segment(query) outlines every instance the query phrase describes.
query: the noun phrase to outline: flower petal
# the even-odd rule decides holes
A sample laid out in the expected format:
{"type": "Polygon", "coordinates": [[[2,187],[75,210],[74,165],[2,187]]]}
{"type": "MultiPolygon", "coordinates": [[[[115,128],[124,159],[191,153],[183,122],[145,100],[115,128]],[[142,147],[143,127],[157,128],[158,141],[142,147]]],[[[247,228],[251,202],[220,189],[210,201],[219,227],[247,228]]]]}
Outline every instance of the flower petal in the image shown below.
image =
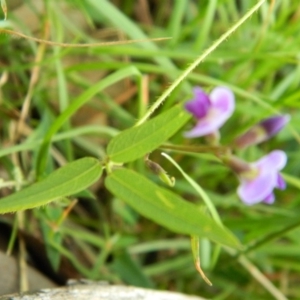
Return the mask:
{"type": "Polygon", "coordinates": [[[210,99],[213,107],[217,110],[223,113],[222,114],[222,115],[226,115],[226,120],[231,116],[234,110],[235,106],[234,94],[233,94],[231,90],[225,87],[215,87],[210,94],[210,99]]]}
{"type": "Polygon", "coordinates": [[[234,110],[234,96],[231,90],[225,87],[218,87],[214,88],[209,96],[203,92],[204,91],[197,86],[194,90],[194,98],[190,101],[185,104],[185,109],[189,112],[193,114],[198,121],[195,127],[190,131],[185,133],[185,137],[191,138],[198,137],[210,134],[216,132],[225,122],[232,114],[234,110]]]}
{"type": "Polygon", "coordinates": [[[290,116],[288,115],[280,115],[278,116],[274,116],[267,119],[263,120],[259,123],[259,126],[263,127],[267,134],[266,140],[267,139],[273,136],[281,130],[290,120],[290,116]]]}
{"type": "Polygon", "coordinates": [[[235,141],[235,145],[239,148],[245,148],[251,145],[258,144],[265,141],[269,139],[276,134],[288,123],[290,119],[290,115],[282,115],[278,116],[274,116],[263,120],[259,123],[250,128],[250,129],[238,137],[237,137],[235,141]]]}
{"type": "Polygon", "coordinates": [[[282,176],[278,173],[277,176],[277,180],[276,187],[281,190],[284,190],[286,187],[286,183],[282,176]]]}
{"type": "Polygon", "coordinates": [[[192,138],[204,136],[210,134],[214,132],[219,128],[217,123],[215,122],[211,122],[211,120],[207,119],[203,119],[199,120],[195,127],[190,130],[190,131],[184,133],[184,136],[188,138],[192,138]]]}
{"type": "Polygon", "coordinates": [[[258,203],[262,201],[268,197],[272,192],[276,184],[277,179],[277,175],[278,174],[270,172],[272,173],[262,171],[262,174],[260,174],[253,180],[241,180],[241,184],[238,188],[237,192],[242,201],[246,204],[250,205],[258,203]]]}
{"type": "Polygon", "coordinates": [[[215,132],[224,124],[227,119],[227,117],[220,111],[213,108],[212,108],[204,118],[199,119],[196,125],[193,129],[189,131],[184,134],[187,138],[199,137],[211,134],[215,132]]]}
{"type": "Polygon", "coordinates": [[[273,204],[275,200],[275,197],[273,192],[267,196],[263,201],[265,203],[269,204],[273,204]]]}
{"type": "Polygon", "coordinates": [[[283,169],[286,164],[287,160],[287,156],[285,152],[280,150],[274,150],[267,155],[262,158],[253,164],[261,169],[273,171],[274,172],[283,169]]]}
{"type": "Polygon", "coordinates": [[[208,96],[201,88],[197,87],[195,88],[194,89],[194,98],[191,100],[185,103],[185,109],[189,112],[197,119],[204,118],[207,113],[211,104],[208,96]]]}

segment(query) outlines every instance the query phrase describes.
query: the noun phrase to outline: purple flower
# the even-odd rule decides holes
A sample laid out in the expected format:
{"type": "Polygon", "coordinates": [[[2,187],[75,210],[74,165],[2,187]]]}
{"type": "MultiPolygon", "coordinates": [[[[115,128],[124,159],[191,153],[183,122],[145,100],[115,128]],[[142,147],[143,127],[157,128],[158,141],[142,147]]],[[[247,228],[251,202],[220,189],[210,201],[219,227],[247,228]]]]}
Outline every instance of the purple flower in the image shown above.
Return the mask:
{"type": "Polygon", "coordinates": [[[185,104],[185,109],[189,112],[196,118],[197,122],[196,126],[191,130],[185,133],[185,137],[192,138],[199,137],[211,134],[217,131],[226,121],[232,114],[234,110],[235,104],[234,100],[234,96],[231,90],[225,87],[217,87],[213,89],[209,96],[199,87],[194,87],[194,98],[185,104]]]}
{"type": "Polygon", "coordinates": [[[239,137],[235,140],[235,143],[238,148],[243,148],[263,142],[267,140],[276,134],[288,123],[290,119],[290,115],[282,115],[280,116],[275,116],[264,120],[259,123],[251,128],[245,133],[239,137]]]}
{"type": "Polygon", "coordinates": [[[240,181],[240,185],[238,188],[237,192],[239,196],[244,203],[248,205],[252,205],[260,202],[264,202],[270,204],[274,203],[275,197],[273,193],[273,189],[276,188],[283,190],[286,186],[285,182],[279,172],[286,165],[287,159],[286,153],[280,150],[275,150],[270,153],[259,160],[253,163],[248,164],[249,168],[239,172],[238,174],[240,181]]]}

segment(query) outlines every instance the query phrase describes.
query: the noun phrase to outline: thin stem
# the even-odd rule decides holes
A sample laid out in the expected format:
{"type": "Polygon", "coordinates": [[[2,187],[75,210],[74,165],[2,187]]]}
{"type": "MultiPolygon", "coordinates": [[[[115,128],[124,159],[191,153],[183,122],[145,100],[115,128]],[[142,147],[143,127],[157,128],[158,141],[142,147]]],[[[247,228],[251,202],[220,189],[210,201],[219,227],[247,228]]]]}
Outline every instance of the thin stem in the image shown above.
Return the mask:
{"type": "Polygon", "coordinates": [[[0,33],[5,33],[9,34],[32,41],[39,43],[48,45],[53,46],[63,47],[70,48],[81,48],[100,47],[104,47],[108,46],[121,45],[146,42],[153,41],[157,42],[171,39],[170,37],[166,37],[149,39],[138,39],[134,40],[116,41],[107,42],[93,43],[71,44],[73,43],[63,43],[46,40],[33,37],[23,34],[23,33],[7,29],[0,28],[0,33]]]}
{"type": "Polygon", "coordinates": [[[218,225],[223,226],[222,221],[214,205],[211,201],[210,199],[201,187],[190,177],[186,174],[183,170],[170,156],[165,153],[161,153],[161,155],[168,159],[182,174],[186,179],[198,193],[202,198],[208,209],[213,219],[218,225]]]}
{"type": "Polygon", "coordinates": [[[170,150],[184,151],[194,153],[212,153],[216,155],[226,154],[230,152],[230,148],[226,146],[216,146],[196,145],[182,145],[168,144],[164,144],[160,146],[161,149],[170,150]]]}
{"type": "MultiPolygon", "coordinates": [[[[244,267],[252,276],[255,280],[261,284],[276,300],[288,300],[278,288],[260,271],[245,255],[242,255],[237,258],[238,263],[244,267]]],[[[233,257],[236,257],[237,251],[233,249],[226,247],[224,247],[225,251],[233,257]]],[[[228,265],[228,260],[227,263],[228,265]]]]}
{"type": "Polygon", "coordinates": [[[250,10],[235,24],[225,33],[216,41],[198,58],[170,85],[164,92],[154,103],[149,109],[145,115],[135,125],[138,126],[145,122],[152,114],[163,102],[172,92],[191,72],[211,53],[224,41],[239,27],[250,17],[255,13],[266,0],[261,0],[250,10]]]}
{"type": "Polygon", "coordinates": [[[245,251],[241,252],[244,254],[248,253],[264,245],[271,241],[279,238],[283,236],[284,236],[285,233],[287,233],[292,230],[299,227],[300,225],[300,221],[298,221],[282,229],[275,232],[273,232],[269,234],[262,239],[247,247],[245,251]]]}
{"type": "Polygon", "coordinates": [[[1,0],[1,7],[4,14],[4,21],[8,20],[7,19],[7,8],[6,1],[5,0],[1,0]]]}
{"type": "Polygon", "coordinates": [[[252,276],[277,300],[288,300],[283,294],[266,276],[252,263],[244,256],[241,256],[238,260],[241,265],[246,269],[247,269],[252,276]]]}
{"type": "MultiPolygon", "coordinates": [[[[43,60],[46,48],[46,44],[40,44],[37,51],[34,61],[34,65],[31,72],[29,85],[27,93],[23,103],[22,108],[18,122],[15,135],[15,140],[19,139],[21,135],[26,119],[28,116],[30,109],[32,97],[34,93],[34,89],[36,85],[38,82],[41,68],[40,64],[43,60]]],[[[47,20],[44,25],[44,37],[46,38],[50,35],[49,28],[49,23],[47,20]]]]}

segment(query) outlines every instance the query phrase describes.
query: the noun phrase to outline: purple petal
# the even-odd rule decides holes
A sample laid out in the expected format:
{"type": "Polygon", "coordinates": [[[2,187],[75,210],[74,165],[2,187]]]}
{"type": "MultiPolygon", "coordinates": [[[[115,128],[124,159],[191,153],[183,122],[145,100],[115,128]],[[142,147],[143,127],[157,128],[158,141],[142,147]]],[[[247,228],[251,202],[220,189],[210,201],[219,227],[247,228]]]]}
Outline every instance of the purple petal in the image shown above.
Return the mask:
{"type": "Polygon", "coordinates": [[[262,158],[253,164],[261,169],[269,170],[275,172],[273,171],[278,171],[282,169],[283,169],[286,164],[287,160],[287,157],[285,152],[280,150],[274,150],[267,155],[262,158]]]}
{"type": "Polygon", "coordinates": [[[235,144],[240,148],[244,148],[249,146],[252,145],[258,144],[267,140],[277,133],[288,123],[290,119],[290,115],[283,115],[281,116],[277,116],[266,119],[257,124],[240,136],[235,140],[235,144]]]}
{"type": "Polygon", "coordinates": [[[198,120],[196,126],[191,130],[185,133],[185,137],[190,138],[198,137],[207,135],[216,132],[225,122],[232,114],[235,106],[233,93],[228,88],[222,87],[217,87],[211,91],[210,98],[199,88],[195,88],[194,91],[195,96],[193,100],[186,103],[185,108],[195,116],[198,120]]]}
{"type": "Polygon", "coordinates": [[[198,87],[197,87],[195,88],[194,89],[194,98],[191,100],[185,103],[185,109],[193,115],[196,119],[200,119],[204,117],[207,113],[211,104],[208,96],[203,90],[198,87]]]}
{"type": "Polygon", "coordinates": [[[290,116],[288,115],[282,115],[280,116],[275,116],[261,121],[259,125],[263,127],[267,134],[268,135],[267,138],[269,138],[279,132],[290,120],[290,116]]]}
{"type": "Polygon", "coordinates": [[[262,201],[268,197],[272,192],[274,187],[275,187],[277,178],[277,174],[276,173],[272,173],[264,172],[264,170],[262,170],[262,174],[260,174],[253,180],[243,180],[243,178],[240,185],[238,188],[237,192],[242,201],[246,204],[250,205],[255,204],[262,201]]]}
{"type": "Polygon", "coordinates": [[[287,159],[286,153],[278,149],[273,151],[256,162],[250,164],[252,168],[256,168],[259,172],[255,179],[249,179],[245,174],[241,173],[239,174],[241,181],[241,183],[238,189],[238,194],[243,202],[249,205],[251,205],[262,201],[266,203],[271,204],[275,201],[275,197],[273,194],[273,188],[285,189],[285,181],[279,173],[280,170],[285,166],[287,159]]]}
{"type": "Polygon", "coordinates": [[[269,204],[273,204],[275,200],[275,197],[273,193],[269,194],[263,201],[265,203],[269,204]]]}
{"type": "Polygon", "coordinates": [[[222,112],[217,110],[213,108],[214,109],[210,109],[208,114],[203,118],[198,121],[195,127],[191,130],[185,133],[184,136],[188,138],[199,137],[211,134],[215,132],[224,124],[227,119],[227,118],[222,112]]]}
{"type": "Polygon", "coordinates": [[[234,96],[231,90],[225,87],[215,87],[210,94],[210,99],[213,107],[217,110],[221,112],[224,119],[227,120],[232,114],[234,110],[235,106],[234,96]]]}
{"type": "Polygon", "coordinates": [[[189,131],[184,133],[184,136],[188,138],[192,138],[204,136],[210,134],[214,132],[219,128],[217,123],[212,121],[208,119],[201,119],[203,120],[199,120],[195,127],[189,131]]]}
{"type": "Polygon", "coordinates": [[[277,180],[276,187],[281,190],[284,190],[286,187],[286,183],[281,175],[278,173],[277,176],[277,180]]]}

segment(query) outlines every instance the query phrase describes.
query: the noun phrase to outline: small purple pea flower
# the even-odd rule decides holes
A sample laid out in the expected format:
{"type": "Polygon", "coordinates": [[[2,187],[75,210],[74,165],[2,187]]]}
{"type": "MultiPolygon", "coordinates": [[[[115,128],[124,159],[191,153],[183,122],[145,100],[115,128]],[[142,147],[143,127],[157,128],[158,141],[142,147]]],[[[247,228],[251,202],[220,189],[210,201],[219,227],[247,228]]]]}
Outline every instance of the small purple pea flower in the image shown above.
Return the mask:
{"type": "Polygon", "coordinates": [[[287,159],[286,153],[280,150],[275,150],[253,163],[247,163],[233,156],[225,159],[224,162],[236,172],[240,180],[240,184],[237,191],[240,198],[245,204],[252,205],[260,202],[264,202],[271,205],[275,200],[275,197],[273,193],[273,189],[276,188],[283,190],[286,186],[285,182],[279,172],[286,165],[287,159]]]}
{"type": "Polygon", "coordinates": [[[185,137],[192,138],[199,137],[212,134],[216,132],[227,120],[233,113],[235,106],[234,96],[231,90],[225,87],[217,87],[213,89],[209,96],[199,87],[195,87],[193,91],[194,91],[194,98],[191,100],[185,103],[185,109],[189,112],[196,118],[197,122],[196,126],[192,129],[185,133],[185,137]]]}
{"type": "Polygon", "coordinates": [[[248,147],[248,146],[258,144],[265,141],[269,139],[280,131],[290,120],[290,115],[279,115],[281,116],[276,116],[265,119],[251,128],[246,132],[235,140],[235,145],[240,149],[248,147]]]}

